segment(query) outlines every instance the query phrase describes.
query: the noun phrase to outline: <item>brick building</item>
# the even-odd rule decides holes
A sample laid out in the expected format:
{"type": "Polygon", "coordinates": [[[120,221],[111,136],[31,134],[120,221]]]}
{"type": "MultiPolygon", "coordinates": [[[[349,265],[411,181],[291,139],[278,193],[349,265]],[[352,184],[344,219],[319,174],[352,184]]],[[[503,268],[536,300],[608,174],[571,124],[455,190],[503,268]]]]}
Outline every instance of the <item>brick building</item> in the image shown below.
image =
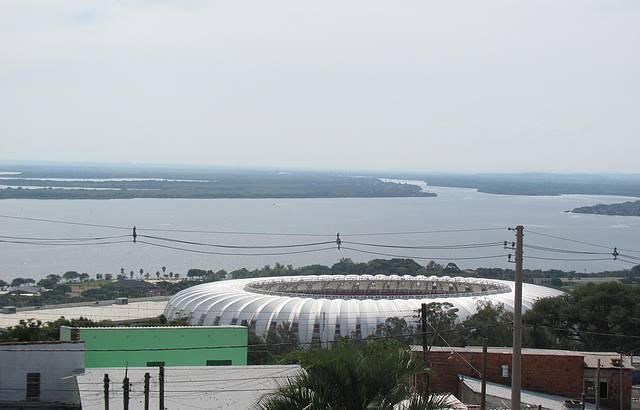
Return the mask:
{"type": "MultiPolygon", "coordinates": [[[[631,409],[632,366],[630,358],[625,357],[621,363],[619,353],[599,352],[579,352],[559,350],[535,349],[522,349],[522,388],[526,390],[565,397],[569,399],[580,399],[584,392],[588,401],[595,402],[595,388],[596,370],[600,359],[599,386],[600,404],[602,408],[620,409],[620,380],[622,380],[623,409],[627,410],[631,409]]],[[[434,390],[459,395],[461,390],[459,375],[479,378],[482,367],[482,347],[433,347],[428,355],[431,363],[430,383],[434,390]]],[[[512,354],[511,348],[489,348],[487,360],[487,381],[508,386],[511,382],[512,354]]],[[[422,347],[413,345],[414,354],[422,355],[422,347]]]]}

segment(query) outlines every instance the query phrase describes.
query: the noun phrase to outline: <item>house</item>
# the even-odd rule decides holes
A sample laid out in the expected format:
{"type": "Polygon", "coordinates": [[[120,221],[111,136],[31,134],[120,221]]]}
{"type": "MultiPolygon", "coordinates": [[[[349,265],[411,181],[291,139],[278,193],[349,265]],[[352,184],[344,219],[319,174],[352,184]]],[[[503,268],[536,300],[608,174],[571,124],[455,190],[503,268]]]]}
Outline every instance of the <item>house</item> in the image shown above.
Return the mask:
{"type": "Polygon", "coordinates": [[[0,409],[57,409],[78,408],[80,403],[75,376],[84,372],[84,357],[85,343],[80,341],[66,342],[62,340],[52,342],[38,342],[0,343],[0,409]]]}
{"type": "MultiPolygon", "coordinates": [[[[601,408],[620,408],[620,392],[622,392],[622,409],[627,410],[631,409],[631,392],[633,368],[629,357],[620,358],[620,354],[613,352],[586,352],[544,349],[526,349],[522,350],[522,388],[532,392],[563,397],[568,400],[580,400],[584,392],[587,402],[595,403],[596,382],[599,378],[598,384],[601,408]]],[[[482,347],[433,347],[428,355],[431,365],[430,384],[434,391],[447,392],[459,395],[461,390],[461,378],[480,378],[482,366],[482,347]]],[[[511,386],[512,348],[490,347],[487,353],[487,381],[498,385],[511,386]]],[[[422,356],[422,346],[412,346],[413,353],[422,356]]],[[[418,377],[417,383],[421,383],[422,379],[418,377]]]]}

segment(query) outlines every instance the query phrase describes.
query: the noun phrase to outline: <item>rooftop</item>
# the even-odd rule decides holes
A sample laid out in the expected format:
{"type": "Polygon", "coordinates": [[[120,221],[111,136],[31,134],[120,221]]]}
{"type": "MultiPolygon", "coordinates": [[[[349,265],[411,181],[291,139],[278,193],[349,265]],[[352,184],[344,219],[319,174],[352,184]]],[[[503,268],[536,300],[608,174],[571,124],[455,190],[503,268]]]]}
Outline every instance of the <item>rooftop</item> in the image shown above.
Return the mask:
{"type": "Polygon", "coordinates": [[[163,314],[167,301],[155,301],[133,302],[129,298],[129,304],[125,305],[117,305],[113,304],[105,305],[100,304],[50,308],[21,311],[11,314],[0,314],[0,328],[5,327],[15,326],[22,320],[34,319],[44,322],[54,321],[63,316],[68,319],[82,317],[96,321],[102,320],[123,321],[128,321],[156,317],[163,314]]]}
{"type": "MultiPolygon", "coordinates": [[[[165,368],[165,406],[171,409],[192,409],[197,408],[218,410],[241,409],[250,409],[261,396],[276,389],[278,384],[295,375],[302,369],[296,365],[250,366],[179,367],[165,368]]],[[[123,405],[121,384],[125,368],[87,368],[85,373],[77,377],[83,409],[104,409],[102,394],[95,395],[95,390],[102,390],[104,374],[108,374],[115,386],[111,391],[110,409],[114,410],[121,409],[123,405]]],[[[158,367],[131,368],[127,370],[131,384],[142,387],[146,371],[150,373],[150,408],[158,408],[158,367]]],[[[131,408],[143,408],[143,397],[139,388],[134,388],[130,402],[131,408]]]]}
{"type": "MultiPolygon", "coordinates": [[[[522,355],[550,355],[583,357],[585,366],[589,368],[596,368],[598,358],[601,362],[601,368],[614,368],[619,369],[619,366],[614,366],[611,359],[620,359],[620,353],[614,352],[594,352],[546,349],[522,348],[522,355]]],[[[433,346],[430,352],[446,352],[469,353],[482,353],[482,346],[451,347],[433,346]]],[[[512,347],[490,347],[487,349],[488,353],[501,354],[505,354],[512,355],[512,347]]],[[[631,356],[624,356],[623,359],[624,368],[632,368],[631,356]]],[[[422,346],[416,345],[411,346],[412,351],[422,352],[422,346]]]]}

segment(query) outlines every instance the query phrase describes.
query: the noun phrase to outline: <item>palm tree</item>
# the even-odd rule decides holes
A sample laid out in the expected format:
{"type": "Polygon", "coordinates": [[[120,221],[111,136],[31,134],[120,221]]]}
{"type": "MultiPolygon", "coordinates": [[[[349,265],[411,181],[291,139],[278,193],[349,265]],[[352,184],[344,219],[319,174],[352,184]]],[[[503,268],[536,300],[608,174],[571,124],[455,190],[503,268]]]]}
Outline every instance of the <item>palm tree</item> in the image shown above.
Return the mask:
{"type": "Polygon", "coordinates": [[[140,275],[141,279],[142,279],[144,271],[143,267],[142,269],[141,267],[139,271],[140,275]]]}
{"type": "Polygon", "coordinates": [[[414,360],[407,348],[395,343],[370,342],[362,344],[347,342],[330,349],[318,349],[300,353],[300,361],[304,370],[295,377],[289,379],[274,392],[263,396],[257,404],[257,408],[262,410],[309,409],[390,410],[394,409],[413,410],[433,410],[446,408],[444,398],[440,396],[424,394],[415,394],[412,384],[414,376],[426,370],[422,362],[414,360]]]}
{"type": "Polygon", "coordinates": [[[162,266],[161,268],[163,275],[166,273],[166,266],[162,266]]]}

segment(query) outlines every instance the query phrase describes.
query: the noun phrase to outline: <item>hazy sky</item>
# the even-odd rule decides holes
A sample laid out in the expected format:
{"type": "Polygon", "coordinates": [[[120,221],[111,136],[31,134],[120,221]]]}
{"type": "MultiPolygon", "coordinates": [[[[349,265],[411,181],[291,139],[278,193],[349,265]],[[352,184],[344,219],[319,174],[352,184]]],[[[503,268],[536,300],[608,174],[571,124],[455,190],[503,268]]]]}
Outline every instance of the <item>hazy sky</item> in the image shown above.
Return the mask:
{"type": "Polygon", "coordinates": [[[1,0],[0,5],[0,159],[206,164],[220,165],[460,171],[533,170],[640,172],[640,0],[514,1],[241,1],[1,0]]]}

